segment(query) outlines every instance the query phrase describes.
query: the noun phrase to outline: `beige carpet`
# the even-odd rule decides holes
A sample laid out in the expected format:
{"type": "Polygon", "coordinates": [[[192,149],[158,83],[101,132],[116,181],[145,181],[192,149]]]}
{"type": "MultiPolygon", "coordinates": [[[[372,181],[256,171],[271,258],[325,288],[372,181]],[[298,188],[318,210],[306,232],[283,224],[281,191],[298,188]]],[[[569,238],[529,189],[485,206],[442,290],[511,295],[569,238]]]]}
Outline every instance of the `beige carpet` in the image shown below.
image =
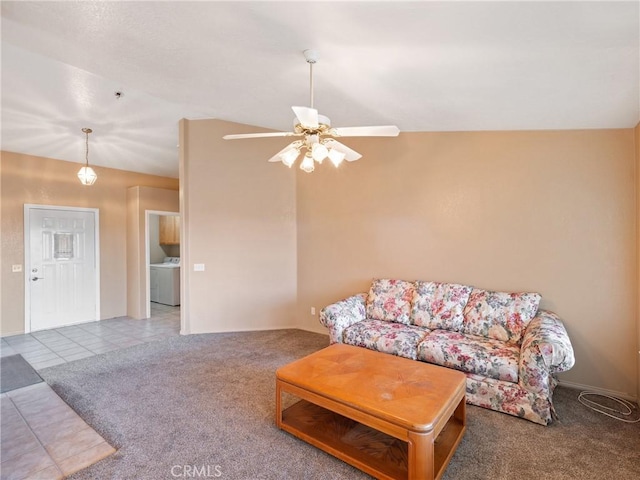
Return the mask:
{"type": "MultiPolygon", "coordinates": [[[[42,370],[40,374],[64,399],[119,452],[69,478],[76,479],[149,479],[176,478],[175,474],[207,470],[211,477],[230,479],[357,479],[370,477],[338,460],[277,429],[274,425],[274,372],[278,367],[328,345],[328,337],[298,330],[185,336],[133,347],[42,370]]],[[[623,424],[588,410],[576,400],[578,391],[558,388],[555,403],[561,419],[548,427],[473,406],[468,407],[468,430],[444,476],[448,480],[483,479],[623,479],[640,478],[640,424],[623,424]]]]}

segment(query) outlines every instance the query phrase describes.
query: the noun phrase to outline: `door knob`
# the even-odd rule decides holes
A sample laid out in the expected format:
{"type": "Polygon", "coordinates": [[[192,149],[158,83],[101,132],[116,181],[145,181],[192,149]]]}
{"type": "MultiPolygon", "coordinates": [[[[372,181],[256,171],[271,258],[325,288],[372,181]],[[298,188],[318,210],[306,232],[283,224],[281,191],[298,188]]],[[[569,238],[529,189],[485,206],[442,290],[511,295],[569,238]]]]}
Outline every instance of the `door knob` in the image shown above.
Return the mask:
{"type": "Polygon", "coordinates": [[[44,279],[44,277],[37,277],[35,276],[31,278],[32,281],[36,281],[40,279],[44,279]]]}

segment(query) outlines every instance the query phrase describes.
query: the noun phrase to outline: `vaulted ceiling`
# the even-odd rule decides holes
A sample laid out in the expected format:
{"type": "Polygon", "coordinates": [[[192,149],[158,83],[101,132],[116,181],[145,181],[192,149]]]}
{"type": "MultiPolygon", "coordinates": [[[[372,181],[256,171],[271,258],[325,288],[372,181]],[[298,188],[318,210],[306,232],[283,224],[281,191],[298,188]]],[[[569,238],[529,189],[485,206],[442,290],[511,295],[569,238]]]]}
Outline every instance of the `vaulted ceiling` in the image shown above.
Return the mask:
{"type": "Polygon", "coordinates": [[[322,56],[314,68],[315,106],[337,126],[395,124],[403,131],[631,128],[640,121],[640,10],[638,1],[616,2],[108,2],[2,2],[2,150],[84,162],[84,126],[95,130],[90,139],[90,162],[94,165],[178,177],[177,124],[180,118],[217,118],[280,130],[290,130],[293,117],[290,105],[309,105],[308,68],[301,51],[314,47],[322,56]]]}

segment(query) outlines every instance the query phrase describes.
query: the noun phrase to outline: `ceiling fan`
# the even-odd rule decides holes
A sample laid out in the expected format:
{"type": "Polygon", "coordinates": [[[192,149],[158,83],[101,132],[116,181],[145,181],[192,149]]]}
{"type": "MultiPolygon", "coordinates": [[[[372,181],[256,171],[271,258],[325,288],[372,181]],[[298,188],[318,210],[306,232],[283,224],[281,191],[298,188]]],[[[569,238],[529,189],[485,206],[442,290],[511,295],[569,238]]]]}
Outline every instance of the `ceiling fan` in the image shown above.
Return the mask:
{"type": "Polygon", "coordinates": [[[304,50],[304,55],[307,62],[310,66],[310,107],[298,106],[291,107],[295,114],[293,132],[276,132],[224,135],[224,139],[237,139],[292,136],[301,138],[296,140],[274,155],[268,162],[276,162],[281,161],[290,168],[304,149],[304,157],[300,165],[301,169],[308,173],[313,172],[315,162],[321,163],[326,157],[337,167],[343,160],[354,161],[361,158],[360,154],[335,139],[341,137],[376,136],[396,136],[400,133],[398,127],[393,125],[383,126],[344,127],[338,128],[331,127],[330,118],[319,114],[313,106],[313,66],[319,59],[318,51],[312,50],[304,50]]]}

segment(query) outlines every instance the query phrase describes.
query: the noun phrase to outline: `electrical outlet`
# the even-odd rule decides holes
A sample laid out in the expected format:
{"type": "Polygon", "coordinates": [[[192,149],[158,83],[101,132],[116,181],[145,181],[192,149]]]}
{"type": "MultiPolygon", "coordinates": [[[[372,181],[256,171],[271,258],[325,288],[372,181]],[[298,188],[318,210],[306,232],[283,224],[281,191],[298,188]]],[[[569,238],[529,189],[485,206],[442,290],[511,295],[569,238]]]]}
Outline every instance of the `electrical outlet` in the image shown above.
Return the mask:
{"type": "Polygon", "coordinates": [[[205,264],[194,264],[194,271],[205,271],[205,264]]]}
{"type": "Polygon", "coordinates": [[[315,307],[311,307],[311,315],[315,315],[316,314],[316,310],[315,307]]]}
{"type": "Polygon", "coordinates": [[[12,265],[12,272],[15,273],[22,272],[22,265],[12,265]]]}

